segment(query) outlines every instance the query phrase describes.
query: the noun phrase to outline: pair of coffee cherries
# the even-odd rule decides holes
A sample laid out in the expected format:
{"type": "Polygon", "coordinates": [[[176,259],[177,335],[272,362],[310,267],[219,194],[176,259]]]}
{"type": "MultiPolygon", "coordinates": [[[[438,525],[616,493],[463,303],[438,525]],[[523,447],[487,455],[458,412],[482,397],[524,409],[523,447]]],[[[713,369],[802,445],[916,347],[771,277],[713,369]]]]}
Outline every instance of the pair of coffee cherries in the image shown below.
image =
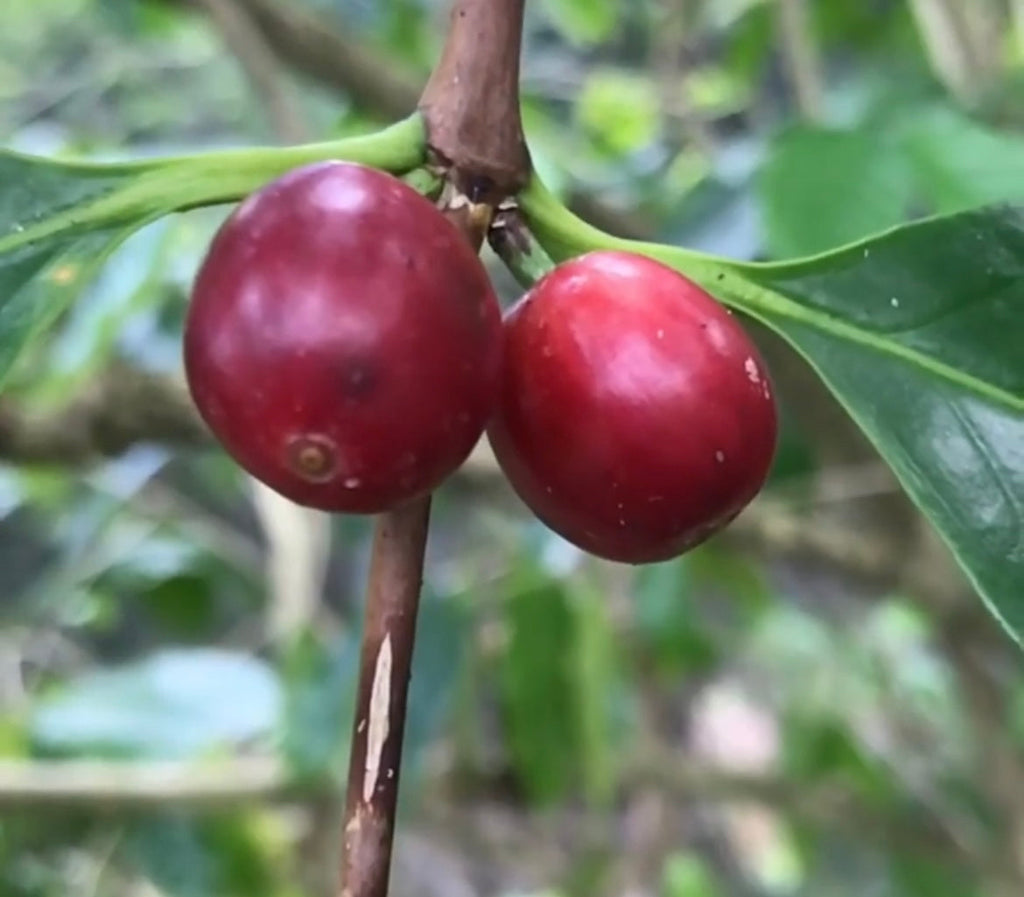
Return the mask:
{"type": "Polygon", "coordinates": [[[327,161],[296,168],[242,201],[215,236],[195,282],[185,330],[185,367],[191,394],[203,418],[230,455],[251,475],[300,505],[341,513],[378,513],[432,492],[462,464],[485,430],[498,462],[519,497],[553,531],[595,556],[636,564],[672,558],[695,546],[732,520],[764,485],[776,445],[776,408],[765,366],[739,322],[696,284],[648,257],[619,251],[595,251],[558,265],[503,316],[484,266],[455,226],[431,202],[391,175],[354,164],[327,161]]]}

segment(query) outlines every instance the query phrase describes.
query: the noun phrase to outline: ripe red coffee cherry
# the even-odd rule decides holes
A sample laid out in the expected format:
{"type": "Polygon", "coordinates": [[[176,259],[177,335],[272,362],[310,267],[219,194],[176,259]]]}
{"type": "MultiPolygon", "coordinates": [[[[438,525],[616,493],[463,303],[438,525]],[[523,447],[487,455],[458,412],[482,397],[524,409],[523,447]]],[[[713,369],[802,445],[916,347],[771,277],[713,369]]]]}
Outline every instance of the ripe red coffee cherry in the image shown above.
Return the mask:
{"type": "Polygon", "coordinates": [[[640,255],[603,250],[565,262],[537,283],[506,316],[503,384],[488,436],[502,469],[523,501],[554,531],[593,555],[624,562],[645,563],[672,558],[699,544],[734,518],[764,484],[775,450],[777,427],[776,409],[763,361],[740,325],[706,292],[668,267],[640,255]]]}
{"type": "Polygon", "coordinates": [[[430,202],[393,176],[353,164],[326,161],[294,170],[253,194],[234,211],[217,234],[196,277],[185,329],[184,354],[188,384],[199,411],[229,453],[248,472],[294,502],[324,510],[357,513],[379,512],[432,490],[460,465],[481,435],[495,399],[500,370],[501,313],[484,267],[460,233],[430,202]]]}

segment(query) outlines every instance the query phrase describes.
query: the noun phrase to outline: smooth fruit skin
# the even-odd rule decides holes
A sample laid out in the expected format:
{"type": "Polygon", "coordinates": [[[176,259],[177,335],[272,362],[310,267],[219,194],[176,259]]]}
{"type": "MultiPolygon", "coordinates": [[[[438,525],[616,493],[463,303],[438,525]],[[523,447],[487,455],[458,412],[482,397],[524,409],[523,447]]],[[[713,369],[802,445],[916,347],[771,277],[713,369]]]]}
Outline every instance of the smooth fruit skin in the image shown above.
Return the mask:
{"type": "Polygon", "coordinates": [[[700,287],[658,262],[630,253],[601,250],[565,262],[542,279],[506,314],[503,381],[497,409],[487,432],[496,457],[519,497],[556,533],[594,555],[623,562],[644,563],[670,559],[699,544],[734,518],[762,488],[774,456],[778,420],[770,382],[759,354],[738,322],[700,287]]]}
{"type": "Polygon", "coordinates": [[[185,328],[184,353],[187,380],[198,410],[231,456],[253,476],[299,504],[334,512],[369,513],[383,511],[433,490],[461,464],[481,435],[495,400],[500,375],[501,313],[484,267],[460,233],[430,202],[393,176],[354,164],[325,161],[293,170],[251,196],[232,213],[215,237],[195,280],[185,328]]]}

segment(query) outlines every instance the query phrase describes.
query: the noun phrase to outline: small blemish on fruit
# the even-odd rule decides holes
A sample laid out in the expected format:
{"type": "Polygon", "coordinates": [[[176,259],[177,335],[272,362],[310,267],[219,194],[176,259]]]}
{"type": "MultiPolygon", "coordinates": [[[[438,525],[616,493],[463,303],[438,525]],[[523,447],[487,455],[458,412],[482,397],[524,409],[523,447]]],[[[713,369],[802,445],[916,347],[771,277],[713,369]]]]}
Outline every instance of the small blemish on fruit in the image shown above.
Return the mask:
{"type": "Polygon", "coordinates": [[[658,340],[663,340],[664,338],[664,330],[662,329],[658,329],[656,333],[656,336],[658,340]]]}
{"type": "Polygon", "coordinates": [[[552,357],[553,351],[550,346],[544,346],[541,351],[542,356],[548,358],[552,357]]]}
{"type": "Polygon", "coordinates": [[[325,482],[333,478],[337,465],[337,453],[335,444],[330,438],[317,434],[307,434],[291,438],[287,447],[287,464],[294,473],[309,482],[325,482]]]}
{"type": "Polygon", "coordinates": [[[354,489],[358,488],[361,484],[361,479],[357,477],[349,477],[344,480],[343,484],[345,488],[350,489],[354,489]]]}
{"type": "Polygon", "coordinates": [[[751,383],[756,384],[760,383],[760,374],[756,363],[752,357],[748,357],[744,363],[744,368],[751,383]]]}
{"type": "Polygon", "coordinates": [[[362,399],[374,390],[377,380],[373,367],[365,361],[358,360],[349,362],[342,368],[342,388],[347,397],[353,399],[362,399]]]}
{"type": "Polygon", "coordinates": [[[715,460],[719,463],[723,463],[725,459],[725,455],[723,451],[717,450],[715,453],[715,460]]]}

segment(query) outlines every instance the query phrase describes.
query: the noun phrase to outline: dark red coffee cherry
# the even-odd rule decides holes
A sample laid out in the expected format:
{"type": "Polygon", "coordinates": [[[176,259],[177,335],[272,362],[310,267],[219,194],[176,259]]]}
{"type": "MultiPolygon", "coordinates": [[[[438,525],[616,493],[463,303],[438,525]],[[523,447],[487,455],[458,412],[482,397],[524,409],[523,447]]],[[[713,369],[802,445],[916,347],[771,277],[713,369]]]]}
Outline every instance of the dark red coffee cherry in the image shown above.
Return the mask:
{"type": "Polygon", "coordinates": [[[184,337],[185,368],[191,393],[204,419],[229,453],[249,473],[297,503],[330,511],[365,513],[382,511],[434,489],[463,462],[482,432],[496,396],[500,367],[502,316],[482,262],[454,226],[430,202],[391,175],[353,164],[327,161],[294,170],[253,194],[236,209],[216,235],[195,281],[184,337]]]}
{"type": "Polygon", "coordinates": [[[634,564],[673,558],[703,541],[733,519],[763,487],[775,451],[777,428],[776,409],[764,363],[742,327],[705,291],[666,266],[639,255],[604,250],[565,262],[545,277],[506,315],[503,384],[488,434],[499,463],[522,500],[554,531],[593,555],[634,564]]]}

